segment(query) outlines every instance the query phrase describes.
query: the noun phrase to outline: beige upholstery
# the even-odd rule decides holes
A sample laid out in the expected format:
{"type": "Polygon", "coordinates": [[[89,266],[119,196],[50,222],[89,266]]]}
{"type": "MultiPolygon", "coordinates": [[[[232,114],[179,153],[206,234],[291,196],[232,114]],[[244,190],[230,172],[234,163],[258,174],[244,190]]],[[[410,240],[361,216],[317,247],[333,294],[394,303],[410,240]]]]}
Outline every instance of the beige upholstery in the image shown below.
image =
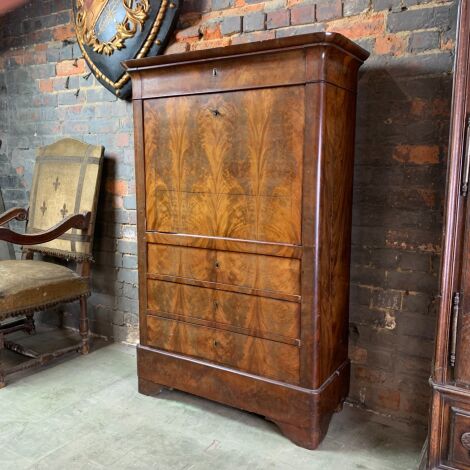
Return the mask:
{"type": "Polygon", "coordinates": [[[81,277],[69,268],[56,264],[34,260],[7,260],[0,262],[0,321],[15,315],[19,315],[32,311],[39,310],[62,301],[66,301],[89,294],[89,282],[87,278],[81,277]]]}
{"type": "Polygon", "coordinates": [[[97,205],[99,181],[103,151],[103,147],[90,145],[73,139],[63,139],[54,144],[41,148],[36,159],[30,198],[29,218],[27,233],[37,233],[48,229],[61,221],[67,216],[88,211],[92,212],[91,228],[87,234],[79,230],[72,229],[51,242],[27,247],[31,250],[79,260],[91,258],[92,249],[92,234],[97,205]]]}

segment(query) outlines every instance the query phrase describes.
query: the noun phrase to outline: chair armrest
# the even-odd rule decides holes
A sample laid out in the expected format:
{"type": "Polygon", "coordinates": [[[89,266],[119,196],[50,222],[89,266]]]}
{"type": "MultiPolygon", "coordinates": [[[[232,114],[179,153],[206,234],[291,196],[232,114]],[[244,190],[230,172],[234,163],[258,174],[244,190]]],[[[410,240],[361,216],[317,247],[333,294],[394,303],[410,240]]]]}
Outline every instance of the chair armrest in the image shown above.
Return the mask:
{"type": "Polygon", "coordinates": [[[21,221],[27,220],[28,216],[28,209],[26,209],[17,207],[9,210],[1,214],[0,215],[0,226],[4,225],[10,221],[15,219],[21,221]]]}
{"type": "Polygon", "coordinates": [[[89,226],[91,218],[91,212],[86,212],[84,213],[71,215],[65,218],[60,222],[48,230],[40,233],[32,234],[20,234],[4,227],[0,227],[0,241],[4,241],[16,244],[25,245],[32,245],[45,243],[55,239],[72,228],[84,230],[87,230],[89,226]]]}

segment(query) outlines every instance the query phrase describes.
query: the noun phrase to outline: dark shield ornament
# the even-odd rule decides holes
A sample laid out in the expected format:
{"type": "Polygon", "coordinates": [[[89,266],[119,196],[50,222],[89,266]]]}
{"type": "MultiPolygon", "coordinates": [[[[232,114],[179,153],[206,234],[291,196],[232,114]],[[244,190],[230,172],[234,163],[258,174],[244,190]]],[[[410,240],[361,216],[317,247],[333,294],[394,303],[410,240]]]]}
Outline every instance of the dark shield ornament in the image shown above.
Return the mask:
{"type": "Polygon", "coordinates": [[[126,60],[161,54],[164,49],[175,26],[183,0],[74,0],[73,4],[75,28],[78,42],[84,57],[94,75],[105,87],[120,98],[125,99],[129,97],[131,92],[131,82],[129,76],[120,63],[126,60]]]}

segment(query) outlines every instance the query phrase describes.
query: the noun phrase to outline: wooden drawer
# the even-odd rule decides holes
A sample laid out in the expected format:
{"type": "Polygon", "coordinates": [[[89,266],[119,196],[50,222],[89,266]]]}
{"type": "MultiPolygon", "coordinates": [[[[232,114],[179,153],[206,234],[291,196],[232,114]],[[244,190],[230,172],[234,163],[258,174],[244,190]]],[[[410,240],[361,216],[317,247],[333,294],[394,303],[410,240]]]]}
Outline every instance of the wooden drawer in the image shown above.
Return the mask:
{"type": "Polygon", "coordinates": [[[449,443],[447,460],[446,464],[453,468],[465,470],[470,470],[470,405],[468,404],[453,403],[448,408],[450,416],[448,421],[449,425],[448,434],[449,443]]]}
{"type": "Polygon", "coordinates": [[[147,319],[148,334],[147,339],[149,346],[169,351],[196,357],[258,375],[294,384],[299,384],[299,348],[295,346],[227,331],[204,327],[154,316],[148,314],[147,319]]]}
{"type": "Polygon", "coordinates": [[[146,221],[148,231],[210,236],[301,245],[301,216],[304,114],[304,87],[287,87],[282,88],[150,100],[144,103],[145,127],[146,221]]]}
{"type": "Polygon", "coordinates": [[[303,50],[297,50],[265,55],[259,55],[254,57],[234,58],[230,60],[211,60],[200,63],[179,65],[177,70],[173,67],[163,67],[159,69],[157,80],[143,80],[140,91],[142,98],[146,98],[218,91],[259,87],[266,87],[290,84],[305,83],[305,54],[303,50]],[[279,60],[283,60],[283,67],[279,66],[279,60]],[[175,81],[175,73],[179,75],[175,81]]]}
{"type": "Polygon", "coordinates": [[[168,245],[148,244],[148,269],[149,277],[155,277],[161,280],[174,280],[178,277],[178,281],[206,287],[217,288],[251,294],[258,294],[281,299],[299,301],[300,260],[270,256],[222,251],[168,245]]]}
{"type": "Polygon", "coordinates": [[[182,284],[178,283],[155,280],[149,280],[147,289],[148,309],[153,313],[157,313],[161,316],[176,315],[193,322],[201,322],[207,326],[222,327],[246,334],[280,340],[285,339],[298,339],[300,334],[300,303],[277,300],[264,297],[249,295],[182,284]]]}

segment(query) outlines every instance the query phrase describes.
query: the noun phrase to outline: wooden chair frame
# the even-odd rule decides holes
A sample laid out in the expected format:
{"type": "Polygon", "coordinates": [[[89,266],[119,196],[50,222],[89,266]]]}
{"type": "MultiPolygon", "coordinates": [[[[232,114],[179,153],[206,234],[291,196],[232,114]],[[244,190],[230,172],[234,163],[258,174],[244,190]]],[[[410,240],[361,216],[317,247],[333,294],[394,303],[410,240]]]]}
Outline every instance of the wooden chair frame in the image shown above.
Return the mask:
{"type": "MultiPolygon", "coordinates": [[[[73,351],[78,351],[86,355],[89,351],[89,330],[86,295],[79,298],[80,304],[80,325],[79,330],[81,338],[80,343],[60,349],[51,353],[40,354],[26,348],[19,344],[6,340],[4,335],[22,330],[31,334],[35,331],[34,318],[34,313],[45,310],[49,305],[41,307],[34,311],[26,314],[26,319],[20,319],[9,323],[0,328],[0,351],[5,348],[26,356],[31,359],[9,368],[0,369],[0,389],[6,385],[5,380],[6,376],[25,369],[44,364],[55,358],[73,351]]],[[[20,208],[13,208],[0,215],[0,240],[24,246],[42,244],[53,240],[73,228],[87,231],[90,236],[92,212],[71,215],[49,229],[40,233],[32,234],[21,234],[2,226],[13,220],[28,221],[28,209],[20,208]]],[[[90,261],[88,260],[77,261],[76,272],[82,277],[88,278],[90,274],[90,261]]],[[[33,259],[34,252],[23,248],[23,259],[33,259]]]]}

